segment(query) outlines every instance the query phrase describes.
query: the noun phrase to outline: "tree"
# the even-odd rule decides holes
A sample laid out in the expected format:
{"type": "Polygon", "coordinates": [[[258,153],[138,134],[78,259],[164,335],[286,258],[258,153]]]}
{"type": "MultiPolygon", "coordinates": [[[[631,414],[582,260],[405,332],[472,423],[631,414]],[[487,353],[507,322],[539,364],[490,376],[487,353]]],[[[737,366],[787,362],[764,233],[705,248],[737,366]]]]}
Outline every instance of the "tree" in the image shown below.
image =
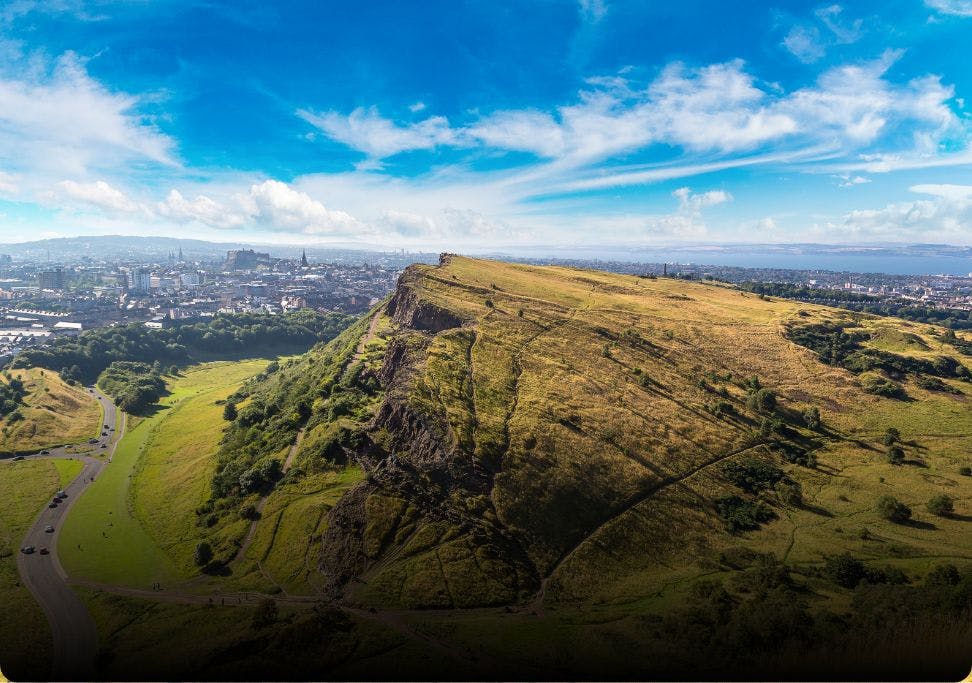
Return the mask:
{"type": "Polygon", "coordinates": [[[926,577],[925,582],[927,586],[955,586],[961,582],[961,576],[956,566],[952,564],[941,564],[936,566],[926,577]]]}
{"type": "Polygon", "coordinates": [[[765,388],[760,388],[751,392],[747,400],[747,406],[751,409],[762,413],[775,411],[777,402],[775,393],[765,388]]]}
{"type": "Polygon", "coordinates": [[[885,432],[882,438],[882,443],[886,446],[890,446],[900,441],[900,434],[899,430],[893,427],[889,427],[885,432]]]}
{"type": "Polygon", "coordinates": [[[888,450],[887,455],[888,462],[894,465],[899,465],[903,463],[905,455],[904,450],[899,446],[895,445],[891,445],[888,450]]]}
{"type": "Polygon", "coordinates": [[[278,619],[278,609],[275,599],[269,598],[261,601],[258,605],[252,617],[252,625],[254,629],[261,629],[271,625],[278,619]]]}
{"type": "Polygon", "coordinates": [[[928,502],[926,506],[929,512],[937,516],[944,517],[950,516],[954,511],[954,500],[946,494],[940,494],[931,498],[928,502]]]}
{"type": "Polygon", "coordinates": [[[815,406],[812,406],[805,411],[803,415],[807,427],[812,430],[818,430],[821,426],[821,421],[819,409],[815,406]]]}
{"type": "Polygon", "coordinates": [[[906,505],[890,495],[885,495],[879,499],[876,506],[879,513],[884,519],[897,523],[902,523],[908,521],[912,515],[911,509],[906,505]]]}
{"type": "Polygon", "coordinates": [[[227,421],[233,421],[237,418],[238,414],[237,409],[235,404],[231,402],[226,402],[223,412],[223,419],[227,421]]]}
{"type": "Polygon", "coordinates": [[[209,543],[205,541],[201,541],[195,546],[194,557],[194,561],[197,566],[204,566],[210,563],[213,558],[213,552],[209,543]]]}
{"type": "Polygon", "coordinates": [[[843,554],[827,557],[825,564],[825,574],[835,583],[846,588],[855,588],[865,577],[867,572],[862,562],[845,552],[843,554]]]}
{"type": "Polygon", "coordinates": [[[802,496],[802,487],[798,482],[785,480],[778,482],[775,486],[776,492],[781,502],[786,505],[793,507],[797,507],[801,506],[803,501],[802,496]]]}

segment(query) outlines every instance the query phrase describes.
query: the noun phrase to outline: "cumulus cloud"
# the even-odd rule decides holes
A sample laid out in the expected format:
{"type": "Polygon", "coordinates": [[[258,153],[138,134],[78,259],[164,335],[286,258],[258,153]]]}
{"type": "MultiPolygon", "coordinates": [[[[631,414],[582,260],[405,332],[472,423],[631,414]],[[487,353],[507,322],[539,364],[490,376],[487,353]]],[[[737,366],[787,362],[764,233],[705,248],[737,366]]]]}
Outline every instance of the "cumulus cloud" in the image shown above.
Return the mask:
{"type": "Polygon", "coordinates": [[[909,239],[924,240],[933,235],[936,241],[954,241],[967,244],[972,238],[972,186],[939,184],[912,185],[911,192],[930,195],[934,198],[891,203],[879,209],[859,209],[846,213],[840,226],[830,226],[831,231],[845,238],[868,239],[909,239]]]}
{"type": "Polygon", "coordinates": [[[172,189],[165,200],[157,204],[157,210],[160,216],[183,223],[197,223],[222,229],[240,227],[246,223],[247,217],[238,207],[231,207],[204,195],[198,195],[192,200],[186,199],[178,190],[172,189]]]}
{"type": "Polygon", "coordinates": [[[722,190],[714,190],[701,193],[693,193],[689,187],[681,187],[672,192],[672,196],[678,201],[678,209],[673,213],[665,215],[649,217],[646,224],[646,229],[648,233],[656,237],[665,237],[679,240],[699,238],[707,234],[708,229],[703,219],[702,209],[732,201],[733,197],[730,193],[722,190]]]}
{"type": "Polygon", "coordinates": [[[363,227],[357,220],[345,212],[329,210],[320,202],[280,181],[268,180],[262,183],[252,185],[249,194],[251,216],[263,226],[273,230],[291,231],[309,234],[339,233],[344,234],[353,233],[363,227]]]}

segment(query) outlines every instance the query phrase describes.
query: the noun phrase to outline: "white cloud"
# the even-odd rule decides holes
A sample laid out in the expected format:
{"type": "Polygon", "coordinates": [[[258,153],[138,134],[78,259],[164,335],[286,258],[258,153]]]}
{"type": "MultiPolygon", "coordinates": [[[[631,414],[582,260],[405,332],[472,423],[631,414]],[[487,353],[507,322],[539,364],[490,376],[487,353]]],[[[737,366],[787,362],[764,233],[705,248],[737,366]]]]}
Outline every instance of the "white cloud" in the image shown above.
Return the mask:
{"type": "Polygon", "coordinates": [[[35,68],[20,68],[18,76],[0,75],[0,163],[10,169],[38,174],[82,177],[92,172],[116,171],[129,163],[174,165],[174,142],[142,117],[138,112],[142,102],[137,96],[111,91],[88,75],[81,59],[72,53],[65,53],[48,69],[38,65],[38,59],[26,59],[35,68]]]}
{"type": "Polygon", "coordinates": [[[909,187],[910,191],[919,194],[926,194],[951,200],[963,200],[972,199],[972,186],[967,185],[945,184],[920,184],[909,187]]]}
{"type": "Polygon", "coordinates": [[[252,185],[249,194],[250,214],[255,220],[268,229],[316,234],[333,233],[352,234],[362,229],[361,223],[345,212],[329,210],[323,204],[304,193],[295,190],[283,182],[268,179],[262,183],[252,185]]]}
{"type": "Polygon", "coordinates": [[[940,12],[946,14],[964,17],[972,17],[972,0],[924,0],[927,6],[940,12]]]}
{"type": "Polygon", "coordinates": [[[912,134],[913,151],[934,154],[945,138],[964,146],[969,134],[948,104],[955,92],[936,76],[925,76],[900,85],[889,81],[885,75],[902,53],[889,50],[876,60],[839,66],[823,72],[815,84],[787,93],[758,82],[740,60],[693,69],[679,63],[669,65],[646,87],[640,88],[621,76],[591,79],[575,104],[559,107],[554,113],[531,110],[497,111],[463,126],[452,127],[444,117],[432,117],[418,123],[402,125],[381,117],[375,109],[357,109],[347,117],[333,112],[322,115],[299,114],[331,137],[369,155],[369,168],[375,168],[374,161],[403,151],[444,147],[474,147],[529,152],[554,162],[548,172],[575,169],[661,143],[693,153],[735,154],[775,145],[780,152],[813,150],[825,146],[834,157],[865,149],[883,136],[907,128],[912,134]]]}
{"type": "Polygon", "coordinates": [[[825,56],[826,51],[821,42],[819,30],[815,27],[802,26],[798,25],[791,28],[782,41],[783,46],[800,61],[806,64],[811,64],[825,56]]]}
{"type": "Polygon", "coordinates": [[[831,231],[851,239],[907,239],[926,240],[933,237],[936,242],[948,241],[967,244],[972,242],[972,186],[927,184],[911,186],[911,192],[931,195],[935,198],[891,203],[879,209],[861,209],[848,212],[840,225],[831,227],[831,231]]]}
{"type": "Polygon", "coordinates": [[[410,112],[416,113],[420,112],[426,109],[426,105],[423,101],[418,101],[408,106],[410,112]]]}
{"type": "Polygon", "coordinates": [[[871,179],[858,175],[844,174],[837,176],[840,181],[837,185],[844,188],[870,183],[871,179]]]}
{"type": "Polygon", "coordinates": [[[220,229],[240,227],[246,223],[248,217],[237,207],[231,207],[216,201],[206,195],[197,195],[193,200],[187,200],[178,190],[172,189],[164,201],[157,204],[157,211],[160,216],[180,222],[199,223],[220,229]]]}
{"type": "Polygon", "coordinates": [[[708,229],[703,219],[702,209],[729,202],[733,199],[731,194],[722,190],[716,190],[695,194],[687,187],[681,187],[672,192],[672,196],[678,201],[678,209],[674,213],[666,215],[649,217],[646,222],[646,229],[648,233],[656,237],[664,237],[682,240],[700,238],[707,234],[708,229]]]}
{"type": "Polygon", "coordinates": [[[818,9],[815,13],[820,20],[834,36],[837,42],[841,44],[847,44],[856,42],[860,38],[863,22],[860,18],[853,21],[848,25],[841,21],[843,10],[842,6],[835,4],[818,9]]]}
{"type": "Polygon", "coordinates": [[[80,183],[70,180],[66,180],[57,183],[53,192],[47,195],[55,200],[66,200],[70,203],[80,203],[115,213],[133,213],[140,210],[140,206],[120,190],[101,180],[91,183],[80,183]]]}
{"type": "Polygon", "coordinates": [[[331,138],[378,159],[388,157],[406,151],[429,149],[456,142],[456,136],[450,127],[447,119],[443,117],[431,117],[420,122],[400,127],[388,119],[382,118],[375,107],[367,109],[357,108],[347,118],[333,111],[317,114],[307,110],[299,110],[298,115],[312,125],[318,128],[331,138]]]}
{"type": "Polygon", "coordinates": [[[511,150],[531,152],[543,157],[556,157],[563,153],[565,147],[564,132],[550,114],[533,111],[501,111],[480,121],[467,129],[466,133],[490,147],[511,150]]]}
{"type": "Polygon", "coordinates": [[[756,222],[755,228],[759,233],[770,232],[774,232],[778,229],[778,225],[773,217],[765,217],[756,222]]]}
{"type": "Polygon", "coordinates": [[[598,23],[606,16],[608,9],[605,0],[578,0],[578,8],[583,21],[589,23],[598,23]]]}

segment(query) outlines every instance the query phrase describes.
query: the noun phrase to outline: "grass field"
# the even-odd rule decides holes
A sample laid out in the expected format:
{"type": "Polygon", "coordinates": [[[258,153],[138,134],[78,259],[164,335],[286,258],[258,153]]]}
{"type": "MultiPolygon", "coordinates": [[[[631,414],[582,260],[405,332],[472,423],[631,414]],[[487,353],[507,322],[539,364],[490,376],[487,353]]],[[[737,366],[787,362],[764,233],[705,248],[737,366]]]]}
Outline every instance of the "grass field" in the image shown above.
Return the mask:
{"type": "Polygon", "coordinates": [[[180,376],[169,380],[169,394],[161,400],[159,410],[130,429],[119,445],[112,462],[76,503],[62,530],[59,551],[63,566],[71,575],[89,580],[145,588],[156,582],[169,585],[195,573],[185,560],[195,544],[195,507],[205,498],[211,467],[206,457],[212,454],[219,439],[222,407],[214,402],[230,393],[245,379],[260,371],[268,361],[253,361],[209,363],[189,369],[180,376]]]}
{"type": "Polygon", "coordinates": [[[242,382],[262,371],[269,364],[264,359],[228,363],[224,362],[208,364],[191,369],[171,383],[171,407],[152,418],[151,430],[132,480],[132,494],[136,517],[149,534],[173,561],[181,575],[194,574],[193,554],[196,543],[207,535],[197,524],[195,510],[210,497],[209,486],[215,466],[213,459],[224,426],[222,401],[237,389],[242,382]]]}
{"type": "Polygon", "coordinates": [[[25,532],[53,494],[80,472],[81,462],[75,461],[29,460],[17,462],[0,460],[0,603],[3,613],[0,623],[0,669],[15,681],[36,677],[36,663],[46,659],[51,645],[50,631],[44,614],[25,588],[20,585],[16,564],[16,556],[25,532]]]}
{"type": "Polygon", "coordinates": [[[0,420],[0,452],[31,452],[52,446],[79,443],[99,434],[102,421],[102,409],[96,400],[83,388],[65,384],[55,372],[35,368],[31,369],[12,370],[11,375],[22,380],[27,391],[21,411],[25,419],[11,424],[9,416],[0,420]]]}

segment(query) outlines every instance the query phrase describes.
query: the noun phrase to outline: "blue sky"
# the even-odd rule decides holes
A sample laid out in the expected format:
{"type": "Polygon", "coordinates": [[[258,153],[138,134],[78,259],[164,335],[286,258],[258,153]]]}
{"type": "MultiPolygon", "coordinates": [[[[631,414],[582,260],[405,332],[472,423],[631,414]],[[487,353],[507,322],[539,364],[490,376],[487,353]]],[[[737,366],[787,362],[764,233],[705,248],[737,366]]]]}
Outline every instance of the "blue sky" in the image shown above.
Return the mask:
{"type": "Polygon", "coordinates": [[[846,3],[756,3],[571,0],[333,3],[329,2],[4,0],[0,5],[0,241],[84,234],[170,235],[232,241],[372,244],[456,250],[522,244],[593,245],[692,242],[972,243],[972,0],[892,0],[846,3]]]}

